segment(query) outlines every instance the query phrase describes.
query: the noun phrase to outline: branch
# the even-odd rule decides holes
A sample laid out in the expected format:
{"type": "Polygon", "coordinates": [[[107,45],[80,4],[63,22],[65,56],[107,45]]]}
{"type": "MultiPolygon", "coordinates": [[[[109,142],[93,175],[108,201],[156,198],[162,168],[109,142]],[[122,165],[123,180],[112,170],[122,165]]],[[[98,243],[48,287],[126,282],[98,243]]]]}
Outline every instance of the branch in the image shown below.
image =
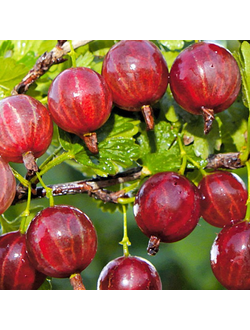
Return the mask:
{"type": "Polygon", "coordinates": [[[209,169],[214,169],[214,170],[219,168],[232,169],[232,170],[235,169],[240,168],[245,166],[246,165],[242,164],[240,157],[241,153],[239,152],[233,152],[231,153],[223,153],[211,155],[207,158],[208,163],[207,164],[206,168],[209,169]]]}
{"type": "MultiPolygon", "coordinates": [[[[47,186],[52,189],[53,195],[54,196],[72,195],[82,193],[88,193],[88,195],[97,199],[107,202],[117,203],[118,198],[126,197],[126,191],[122,189],[118,191],[107,191],[102,188],[104,188],[113,186],[118,184],[136,180],[140,178],[142,167],[137,167],[117,174],[113,176],[103,177],[99,177],[94,179],[64,183],[56,184],[47,186]]],[[[27,188],[19,185],[17,189],[16,195],[12,205],[14,205],[20,202],[27,200],[27,188]]],[[[46,190],[42,187],[38,187],[34,186],[32,190],[32,199],[41,198],[46,196],[46,190]]]]}
{"type": "MultiPolygon", "coordinates": [[[[34,66],[22,80],[19,84],[14,87],[11,94],[14,95],[25,93],[28,89],[32,83],[33,83],[44,74],[49,70],[52,65],[61,63],[67,60],[62,57],[71,51],[70,43],[65,40],[58,40],[57,44],[50,52],[46,52],[38,58],[34,66]]],[[[93,40],[77,40],[72,42],[72,47],[75,49],[88,43],[93,40]]]]}
{"type": "MultiPolygon", "coordinates": [[[[93,179],[63,183],[48,185],[49,188],[52,188],[53,196],[73,195],[75,194],[86,193],[91,197],[101,200],[105,202],[117,203],[118,198],[127,197],[125,190],[114,191],[110,191],[103,189],[115,185],[140,179],[142,172],[142,167],[136,167],[112,176],[102,177],[98,177],[93,179]]],[[[235,169],[246,166],[241,163],[239,151],[234,153],[230,153],[210,155],[207,160],[208,162],[206,168],[215,170],[220,168],[231,169],[235,169]]],[[[19,184],[16,191],[16,195],[12,205],[22,202],[27,201],[27,187],[25,187],[21,184],[19,184]]],[[[32,199],[42,198],[46,196],[46,190],[42,187],[37,187],[38,180],[32,186],[32,199]]],[[[26,176],[26,180],[30,180],[35,174],[30,177],[26,176]]]]}

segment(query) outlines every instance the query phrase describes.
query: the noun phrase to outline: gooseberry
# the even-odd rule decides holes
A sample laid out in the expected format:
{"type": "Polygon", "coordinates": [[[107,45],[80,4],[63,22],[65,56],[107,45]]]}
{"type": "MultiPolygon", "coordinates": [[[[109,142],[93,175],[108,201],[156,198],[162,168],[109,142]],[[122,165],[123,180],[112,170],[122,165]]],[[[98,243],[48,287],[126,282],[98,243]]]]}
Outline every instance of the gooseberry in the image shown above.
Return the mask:
{"type": "Polygon", "coordinates": [[[150,262],[143,258],[135,256],[123,256],[115,259],[111,261],[104,267],[99,276],[98,280],[97,289],[102,290],[162,290],[162,285],[160,277],[156,269],[150,262]]]}
{"type": "Polygon", "coordinates": [[[89,217],[83,212],[77,208],[67,205],[55,205],[42,210],[32,219],[27,230],[26,236],[26,240],[28,255],[35,268],[48,276],[59,278],[65,278],[69,277],[73,274],[78,274],[86,268],[91,262],[95,255],[97,248],[97,237],[95,229],[89,217]]]}
{"type": "Polygon", "coordinates": [[[167,64],[162,54],[155,44],[146,40],[122,40],[112,46],[106,55],[103,62],[102,73],[112,91],[113,99],[114,103],[120,108],[129,111],[141,111],[146,121],[147,129],[154,129],[154,122],[152,106],[161,99],[166,91],[168,84],[168,69],[167,64]]]}
{"type": "Polygon", "coordinates": [[[169,171],[165,172],[156,173],[143,183],[135,197],[134,209],[134,214],[137,224],[143,233],[150,238],[148,248],[148,253],[154,255],[158,250],[160,241],[167,243],[178,241],[189,235],[195,229],[200,217],[200,197],[198,189],[195,185],[184,176],[174,172],[169,171]]]}
{"type": "Polygon", "coordinates": [[[63,70],[53,81],[48,92],[48,108],[54,121],[59,127],[68,132],[78,135],[86,144],[89,150],[93,153],[98,153],[97,138],[95,131],[106,123],[109,117],[112,109],[112,95],[110,90],[104,79],[100,74],[89,68],[83,67],[76,67],[63,70]]]}
{"type": "Polygon", "coordinates": [[[199,115],[203,115],[204,119],[204,133],[207,134],[211,129],[215,114],[225,110],[235,101],[239,93],[241,85],[241,77],[238,65],[232,54],[225,48],[216,44],[208,42],[198,42],[187,47],[177,56],[171,68],[170,75],[170,87],[174,98],[179,105],[185,110],[193,114],[199,115]]]}

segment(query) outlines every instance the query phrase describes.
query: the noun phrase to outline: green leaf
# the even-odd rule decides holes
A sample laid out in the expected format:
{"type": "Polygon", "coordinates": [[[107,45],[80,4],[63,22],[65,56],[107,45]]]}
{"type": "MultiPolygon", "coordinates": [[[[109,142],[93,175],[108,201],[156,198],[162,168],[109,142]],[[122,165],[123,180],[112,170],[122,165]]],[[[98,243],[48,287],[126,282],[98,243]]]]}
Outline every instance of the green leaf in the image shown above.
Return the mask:
{"type": "Polygon", "coordinates": [[[11,92],[15,85],[21,81],[23,77],[27,74],[28,71],[25,65],[21,64],[17,64],[17,63],[14,59],[10,58],[2,58],[0,61],[0,98],[2,98],[11,95],[11,92]]]}
{"type": "Polygon", "coordinates": [[[181,50],[184,46],[184,40],[159,40],[159,44],[160,43],[166,47],[170,50],[172,51],[175,50],[181,50]]]}
{"type": "Polygon", "coordinates": [[[224,149],[231,152],[236,151],[240,151],[246,144],[247,123],[248,121],[248,109],[240,102],[235,102],[230,108],[216,115],[220,120],[220,132],[224,149]]]}
{"type": "Polygon", "coordinates": [[[21,60],[28,52],[33,52],[36,57],[37,57],[41,56],[44,52],[48,52],[50,51],[56,46],[57,42],[56,40],[11,40],[14,45],[14,49],[13,58],[17,60],[21,60]]]}
{"type": "Polygon", "coordinates": [[[81,163],[85,167],[89,170],[90,169],[98,175],[102,176],[113,175],[120,171],[123,168],[127,168],[134,164],[134,160],[138,159],[140,155],[140,151],[133,138],[116,137],[106,140],[99,144],[99,155],[91,155],[87,152],[82,151],[75,156],[75,160],[81,163]]]}
{"type": "Polygon", "coordinates": [[[130,138],[137,134],[138,130],[138,126],[141,122],[138,120],[133,118],[122,116],[116,113],[115,109],[113,109],[110,117],[106,123],[106,124],[101,127],[101,128],[97,130],[98,138],[99,141],[103,140],[109,137],[109,138],[114,137],[114,138],[119,136],[126,137],[130,138]]]}
{"type": "MultiPolygon", "coordinates": [[[[49,51],[53,49],[58,41],[48,40],[49,41],[38,40],[11,40],[13,41],[5,40],[0,45],[0,99],[11,95],[11,92],[15,85],[19,83],[33,66],[34,66],[38,57],[42,55],[45,51],[49,51]]],[[[41,93],[34,92],[34,88],[31,88],[28,93],[28,94],[39,98],[41,93]]],[[[40,80],[37,80],[36,84],[32,86],[36,86],[40,84],[40,80]]]]}
{"type": "Polygon", "coordinates": [[[246,107],[250,108],[250,44],[246,41],[245,40],[242,44],[239,52],[235,52],[234,55],[239,65],[241,73],[242,79],[242,83],[243,101],[246,107]]]}
{"type": "Polygon", "coordinates": [[[67,162],[77,169],[90,175],[95,174],[105,176],[109,174],[114,174],[121,170],[121,168],[126,168],[134,164],[134,161],[140,157],[140,149],[133,137],[138,131],[138,127],[139,121],[133,119],[120,116],[114,113],[112,113],[108,121],[100,129],[96,131],[97,135],[99,153],[96,155],[91,154],[87,149],[82,139],[75,135],[71,134],[59,129],[60,141],[61,145],[66,151],[70,151],[75,155],[75,159],[81,166],[77,165],[72,161],[67,162]]]}
{"type": "Polygon", "coordinates": [[[0,215],[1,232],[1,235],[6,233],[9,232],[14,231],[19,229],[20,223],[20,219],[15,219],[12,221],[8,220],[4,215],[3,213],[2,215],[0,215]]]}
{"type": "Polygon", "coordinates": [[[52,283],[51,278],[46,278],[42,285],[40,286],[38,290],[52,290],[52,283]]]}
{"type": "Polygon", "coordinates": [[[62,146],[66,151],[72,151],[73,154],[77,154],[78,153],[82,150],[84,149],[84,145],[81,139],[76,135],[65,131],[60,128],[58,128],[59,135],[59,139],[62,146]]]}
{"type": "Polygon", "coordinates": [[[11,57],[13,53],[14,45],[11,40],[5,40],[1,42],[0,47],[0,56],[5,57],[11,57]]]}
{"type": "Polygon", "coordinates": [[[94,56],[91,52],[87,51],[86,51],[84,55],[81,54],[76,60],[76,63],[77,67],[89,67],[90,69],[90,66],[93,60],[94,60],[94,56]]]}
{"type": "Polygon", "coordinates": [[[206,135],[204,135],[204,124],[202,116],[198,116],[197,121],[186,124],[183,131],[185,139],[189,141],[193,141],[193,149],[196,156],[205,159],[211,154],[215,153],[215,150],[220,150],[221,142],[218,121],[214,120],[211,131],[206,135]]]}
{"type": "Polygon", "coordinates": [[[115,43],[113,40],[94,40],[96,41],[92,41],[89,45],[89,50],[96,56],[101,57],[99,56],[103,57],[106,55],[109,50],[115,43]]]}
{"type": "Polygon", "coordinates": [[[155,121],[155,126],[153,131],[148,131],[142,130],[140,135],[137,137],[137,141],[140,146],[141,150],[142,156],[140,160],[143,166],[147,167],[152,174],[158,172],[172,169],[173,170],[179,167],[180,163],[179,148],[175,141],[176,139],[176,131],[173,127],[171,123],[164,121],[159,122],[155,121]]]}
{"type": "MultiPolygon", "coordinates": [[[[5,233],[12,231],[18,230],[22,221],[23,217],[22,213],[21,212],[14,220],[10,220],[6,219],[4,215],[1,215],[0,217],[0,221],[2,229],[2,234],[5,233]]],[[[30,209],[30,213],[26,219],[25,224],[25,228],[23,229],[27,229],[28,226],[31,221],[37,213],[43,209],[44,209],[44,206],[38,205],[36,205],[36,206],[30,209]]]]}
{"type": "Polygon", "coordinates": [[[181,162],[181,160],[179,154],[179,149],[173,148],[170,149],[163,154],[157,153],[151,153],[147,154],[143,159],[143,165],[146,166],[149,171],[153,174],[160,172],[167,171],[176,171],[180,168],[181,162]]]}

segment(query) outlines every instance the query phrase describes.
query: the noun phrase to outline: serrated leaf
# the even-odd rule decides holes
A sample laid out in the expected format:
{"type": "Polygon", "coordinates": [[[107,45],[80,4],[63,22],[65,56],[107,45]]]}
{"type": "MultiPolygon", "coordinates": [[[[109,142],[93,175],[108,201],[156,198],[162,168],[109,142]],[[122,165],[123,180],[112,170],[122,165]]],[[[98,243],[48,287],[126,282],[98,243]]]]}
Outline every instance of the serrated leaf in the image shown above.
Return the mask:
{"type": "Polygon", "coordinates": [[[76,59],[76,63],[77,67],[90,67],[88,68],[92,67],[90,66],[93,60],[94,60],[94,56],[91,52],[87,51],[86,50],[85,54],[82,55],[82,54],[76,59]]]}
{"type": "Polygon", "coordinates": [[[100,144],[100,149],[106,159],[113,161],[117,164],[123,167],[128,167],[132,165],[134,160],[138,159],[140,155],[139,146],[135,144],[135,140],[133,138],[118,136],[120,137],[113,137],[109,139],[107,139],[101,143],[100,144]],[[111,154],[112,151],[112,156],[111,154]]]}
{"type": "Polygon", "coordinates": [[[137,141],[141,148],[142,156],[140,160],[143,166],[147,167],[151,173],[156,173],[160,171],[174,169],[178,168],[180,163],[179,149],[175,142],[176,138],[176,132],[171,123],[164,121],[156,122],[154,130],[147,132],[143,130],[138,138],[137,136],[137,141]]]}
{"type": "Polygon", "coordinates": [[[181,162],[180,155],[179,157],[179,152],[176,151],[178,150],[171,149],[163,153],[150,153],[146,155],[143,159],[143,165],[146,166],[149,171],[153,174],[160,172],[167,171],[176,171],[179,169],[181,162]]]}
{"type": "Polygon", "coordinates": [[[112,138],[121,136],[124,137],[133,137],[138,131],[138,126],[140,122],[141,121],[130,118],[124,117],[120,115],[119,115],[113,111],[110,117],[106,123],[106,124],[102,126],[99,130],[97,130],[98,137],[98,141],[101,141],[107,138],[112,138]]]}
{"type": "Polygon", "coordinates": [[[109,174],[114,174],[123,168],[131,166],[140,156],[140,149],[133,137],[138,131],[138,127],[139,121],[120,116],[114,113],[112,113],[106,124],[96,131],[97,135],[99,153],[96,155],[91,154],[87,149],[83,141],[78,136],[71,134],[59,129],[60,143],[65,150],[70,151],[75,155],[75,160],[83,166],[76,166],[72,162],[68,162],[68,164],[72,164],[76,169],[90,173],[92,172],[98,175],[106,176],[109,174]]]}
{"type": "Polygon", "coordinates": [[[154,130],[150,131],[147,131],[143,130],[140,135],[137,139],[138,144],[141,146],[143,156],[149,153],[151,153],[164,152],[170,148],[176,137],[176,133],[173,128],[171,124],[165,121],[159,121],[161,122],[156,122],[155,125],[154,130]]]}
{"type": "Polygon", "coordinates": [[[83,150],[83,151],[76,154],[75,159],[77,161],[86,167],[92,169],[97,175],[107,176],[108,174],[113,175],[115,174],[123,168],[126,168],[134,164],[134,160],[137,160],[140,156],[140,150],[138,145],[136,145],[133,138],[113,137],[115,138],[110,138],[103,141],[99,144],[99,155],[90,155],[88,151],[83,150]]]}

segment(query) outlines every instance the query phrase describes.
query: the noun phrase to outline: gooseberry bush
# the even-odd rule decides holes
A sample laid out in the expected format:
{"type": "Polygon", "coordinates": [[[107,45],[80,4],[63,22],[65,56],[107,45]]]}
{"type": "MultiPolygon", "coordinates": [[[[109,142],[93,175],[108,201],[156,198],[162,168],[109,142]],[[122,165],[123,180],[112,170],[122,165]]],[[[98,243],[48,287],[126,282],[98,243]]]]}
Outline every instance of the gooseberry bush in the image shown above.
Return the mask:
{"type": "Polygon", "coordinates": [[[230,289],[239,290],[250,289],[250,199],[249,195],[250,169],[249,157],[250,147],[249,133],[250,129],[249,111],[250,103],[250,45],[248,41],[164,40],[83,40],[71,41],[5,40],[0,43],[0,231],[0,290],[47,290],[51,289],[104,290],[230,289]]]}

